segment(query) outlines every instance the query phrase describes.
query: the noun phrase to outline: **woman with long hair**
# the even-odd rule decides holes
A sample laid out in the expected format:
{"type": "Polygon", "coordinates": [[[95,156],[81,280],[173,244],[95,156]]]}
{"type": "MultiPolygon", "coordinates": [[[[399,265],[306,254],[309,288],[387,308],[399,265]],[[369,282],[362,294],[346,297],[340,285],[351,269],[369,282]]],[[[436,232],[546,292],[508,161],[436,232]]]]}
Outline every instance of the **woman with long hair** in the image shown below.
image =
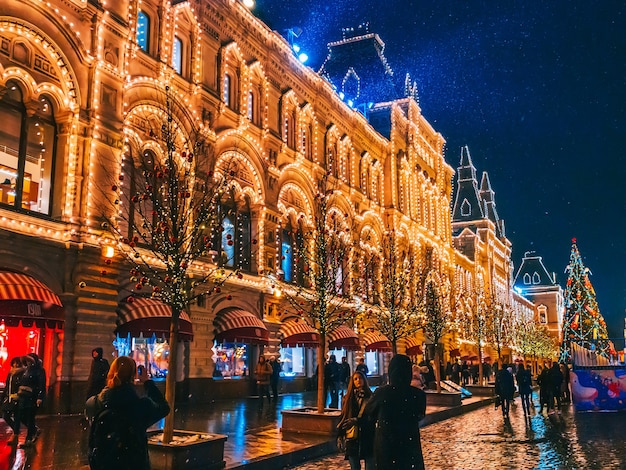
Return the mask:
{"type": "Polygon", "coordinates": [[[365,375],[360,371],[355,371],[350,378],[348,385],[347,392],[343,399],[341,420],[338,426],[340,436],[345,437],[346,446],[345,451],[345,457],[349,462],[352,470],[361,470],[360,460],[365,460],[365,470],[372,469],[374,464],[373,457],[373,442],[374,434],[371,423],[362,417],[366,405],[372,394],[365,375]]]}
{"type": "MultiPolygon", "coordinates": [[[[123,442],[117,454],[92,447],[90,442],[90,465],[92,469],[108,468],[142,470],[150,470],[146,429],[169,414],[170,407],[160,391],[152,380],[149,380],[145,368],[140,368],[138,379],[143,386],[145,396],[139,396],[135,388],[135,379],[137,375],[137,367],[135,362],[132,358],[125,356],[120,356],[113,361],[108,372],[106,387],[97,395],[90,397],[86,404],[87,416],[94,421],[92,427],[104,421],[103,414],[111,409],[116,419],[126,421],[122,426],[131,432],[120,433],[127,442],[123,442]]],[[[90,433],[90,441],[93,435],[95,440],[97,430],[90,433]]]]}

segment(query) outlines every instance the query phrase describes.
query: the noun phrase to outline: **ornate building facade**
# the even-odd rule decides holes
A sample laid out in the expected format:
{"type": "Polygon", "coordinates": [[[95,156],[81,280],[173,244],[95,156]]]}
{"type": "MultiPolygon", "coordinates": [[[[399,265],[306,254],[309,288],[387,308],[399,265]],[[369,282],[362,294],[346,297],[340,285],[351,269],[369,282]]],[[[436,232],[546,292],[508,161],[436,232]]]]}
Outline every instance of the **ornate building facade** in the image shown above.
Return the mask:
{"type": "MultiPolygon", "coordinates": [[[[235,189],[226,209],[239,221],[230,251],[239,273],[217,294],[201,298],[182,318],[181,370],[174,371],[185,396],[195,400],[252,393],[255,383],[249,376],[259,354],[281,355],[286,372],[285,391],[306,388],[314,371],[313,333],[300,325],[274,293],[267,276],[286,276],[293,267],[293,228],[310,219],[318,181],[323,174],[332,179],[338,211],[351,221],[353,243],[377,253],[376,241],[393,229],[420,258],[432,252],[433,266],[460,296],[465,291],[464,306],[479,286],[483,294],[515,305],[517,297],[511,294],[511,246],[494,206],[493,193],[486,175],[478,189],[468,151],[461,159],[458,191],[451,218],[453,168],[443,159],[444,139],[423,117],[412,86],[393,100],[367,101],[367,114],[348,105],[329,81],[300,63],[287,43],[236,0],[162,2],[151,0],[104,3],[80,0],[46,3],[39,0],[5,0],[0,6],[0,174],[2,181],[0,207],[0,274],[3,284],[13,286],[0,300],[0,334],[5,357],[33,351],[41,354],[49,376],[50,408],[61,412],[82,409],[92,347],[104,347],[108,357],[125,352],[149,364],[155,377],[167,373],[167,330],[162,323],[167,314],[155,301],[127,303],[136,289],[114,243],[103,229],[103,187],[133,169],[133,155],[162,152],[150,128],[168,115],[163,97],[167,88],[175,121],[182,134],[196,128],[210,145],[211,159],[236,162],[235,189]],[[259,241],[252,253],[243,241],[259,241]]],[[[383,374],[386,358],[379,337],[360,330],[350,321],[327,345],[352,360],[365,354],[378,374],[383,374]]],[[[368,33],[363,35],[381,58],[380,40],[368,33]]],[[[447,359],[456,346],[454,333],[448,340],[447,359]]],[[[358,98],[358,81],[351,91],[358,98]]],[[[375,284],[380,272],[371,272],[375,284]]]]}

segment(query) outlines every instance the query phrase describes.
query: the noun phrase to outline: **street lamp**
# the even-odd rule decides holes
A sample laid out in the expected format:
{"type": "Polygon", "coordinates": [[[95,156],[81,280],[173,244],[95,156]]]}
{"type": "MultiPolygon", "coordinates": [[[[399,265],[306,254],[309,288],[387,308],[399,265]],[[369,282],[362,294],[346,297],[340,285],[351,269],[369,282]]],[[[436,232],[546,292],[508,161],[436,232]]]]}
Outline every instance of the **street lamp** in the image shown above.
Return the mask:
{"type": "Polygon", "coordinates": [[[253,9],[255,6],[255,0],[242,0],[242,2],[246,8],[251,9],[253,9]]]}

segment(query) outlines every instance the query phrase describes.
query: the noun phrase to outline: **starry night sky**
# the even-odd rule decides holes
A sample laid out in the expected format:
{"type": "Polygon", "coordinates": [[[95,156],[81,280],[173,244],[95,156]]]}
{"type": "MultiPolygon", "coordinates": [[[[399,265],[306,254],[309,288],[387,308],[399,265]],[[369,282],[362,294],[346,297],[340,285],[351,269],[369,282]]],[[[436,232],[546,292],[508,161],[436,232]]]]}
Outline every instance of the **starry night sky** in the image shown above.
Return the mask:
{"type": "Polygon", "coordinates": [[[600,311],[608,322],[610,336],[622,338],[626,304],[626,184],[626,166],[621,160],[626,148],[626,4],[622,1],[535,1],[347,0],[338,3],[328,0],[258,0],[254,13],[273,29],[284,35],[287,28],[301,27],[303,31],[296,41],[309,56],[307,64],[317,71],[327,53],[326,43],[341,39],[341,29],[367,22],[386,44],[385,55],[396,75],[402,77],[408,72],[417,83],[423,115],[447,141],[445,159],[456,169],[462,145],[468,145],[478,175],[487,170],[496,197],[497,209],[506,224],[507,235],[513,244],[513,259],[516,271],[526,250],[541,255],[547,268],[565,286],[564,270],[569,260],[571,239],[575,237],[597,295],[600,311]]]}

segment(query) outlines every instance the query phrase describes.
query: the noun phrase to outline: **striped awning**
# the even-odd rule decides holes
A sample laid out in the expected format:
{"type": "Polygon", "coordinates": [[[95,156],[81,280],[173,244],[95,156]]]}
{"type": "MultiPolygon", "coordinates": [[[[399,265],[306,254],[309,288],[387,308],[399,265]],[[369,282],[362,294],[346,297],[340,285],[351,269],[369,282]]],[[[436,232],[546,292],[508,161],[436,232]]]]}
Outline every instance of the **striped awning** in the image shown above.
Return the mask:
{"type": "Polygon", "coordinates": [[[255,315],[239,308],[232,308],[219,312],[214,321],[215,331],[215,340],[219,343],[229,342],[234,343],[246,343],[267,345],[269,342],[269,333],[262,320],[255,315]]]}
{"type": "Polygon", "coordinates": [[[301,346],[310,347],[317,347],[319,344],[319,334],[310,326],[304,321],[297,319],[291,319],[286,321],[281,327],[279,333],[281,337],[281,347],[288,347],[301,346]]]}
{"type": "Polygon", "coordinates": [[[422,340],[417,337],[406,338],[405,346],[406,348],[406,354],[410,356],[415,356],[423,354],[422,345],[422,340]]]}
{"type": "Polygon", "coordinates": [[[367,331],[362,337],[361,345],[364,347],[366,352],[375,351],[379,351],[384,352],[392,350],[392,345],[388,338],[381,333],[377,331],[367,331]]]}
{"type": "MultiPolygon", "coordinates": [[[[129,296],[119,303],[117,311],[118,316],[117,325],[115,332],[121,336],[125,336],[130,333],[131,337],[137,337],[142,336],[147,338],[154,335],[168,339],[169,335],[172,312],[171,307],[159,301],[148,298],[129,296]]],[[[191,341],[193,338],[193,331],[191,321],[186,312],[181,312],[178,323],[179,329],[179,339],[185,341],[191,341]]]]}
{"type": "Polygon", "coordinates": [[[8,326],[16,326],[21,322],[24,327],[31,327],[34,323],[37,327],[62,328],[64,319],[64,309],[59,297],[43,283],[28,275],[0,270],[0,320],[4,321],[8,326]]]}
{"type": "Polygon", "coordinates": [[[357,350],[360,346],[358,335],[354,331],[353,329],[345,325],[341,325],[328,334],[328,350],[338,349],[357,350]]]}

